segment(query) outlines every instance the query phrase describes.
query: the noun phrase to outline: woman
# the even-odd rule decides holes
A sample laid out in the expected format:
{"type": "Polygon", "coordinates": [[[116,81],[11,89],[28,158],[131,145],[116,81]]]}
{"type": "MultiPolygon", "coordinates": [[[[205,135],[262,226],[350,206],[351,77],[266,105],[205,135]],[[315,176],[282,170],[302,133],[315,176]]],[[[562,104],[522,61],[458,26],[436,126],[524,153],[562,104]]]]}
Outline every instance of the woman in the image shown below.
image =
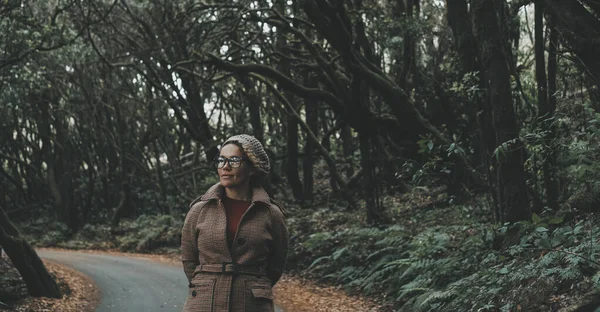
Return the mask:
{"type": "Polygon", "coordinates": [[[215,161],[220,181],[209,189],[205,194],[192,202],[182,230],[181,257],[185,273],[189,281],[189,293],[183,311],[197,312],[206,311],[230,312],[257,311],[274,311],[272,288],[282,275],[286,259],[288,244],[288,234],[281,207],[271,199],[260,184],[261,178],[270,171],[269,159],[261,143],[255,137],[243,134],[231,137],[222,144],[219,155],[215,161]]]}

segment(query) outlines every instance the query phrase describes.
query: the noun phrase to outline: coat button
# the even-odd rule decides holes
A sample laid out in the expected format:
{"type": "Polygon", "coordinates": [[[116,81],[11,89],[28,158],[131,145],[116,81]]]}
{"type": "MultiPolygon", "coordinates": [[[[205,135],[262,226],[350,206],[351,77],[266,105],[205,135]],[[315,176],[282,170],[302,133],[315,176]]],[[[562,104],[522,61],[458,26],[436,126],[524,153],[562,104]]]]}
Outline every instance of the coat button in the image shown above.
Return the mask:
{"type": "Polygon", "coordinates": [[[194,291],[192,291],[192,295],[194,298],[197,294],[197,293],[194,289],[194,291]]]}
{"type": "Polygon", "coordinates": [[[239,238],[238,241],[238,245],[242,246],[243,245],[247,242],[246,241],[244,238],[239,238]]]}

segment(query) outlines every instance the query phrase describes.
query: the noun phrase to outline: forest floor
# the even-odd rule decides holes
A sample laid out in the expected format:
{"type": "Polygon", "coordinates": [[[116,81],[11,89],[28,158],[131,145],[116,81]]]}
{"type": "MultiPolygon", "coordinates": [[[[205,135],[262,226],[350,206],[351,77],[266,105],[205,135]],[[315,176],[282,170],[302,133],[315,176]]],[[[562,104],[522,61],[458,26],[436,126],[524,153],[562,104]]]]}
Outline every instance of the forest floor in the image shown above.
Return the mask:
{"type": "MultiPolygon", "coordinates": [[[[456,299],[443,304],[472,308],[460,309],[452,308],[447,311],[573,311],[580,303],[587,302],[600,288],[600,265],[581,256],[600,254],[600,232],[596,230],[600,214],[575,216],[568,220],[550,215],[522,223],[518,235],[501,236],[484,199],[477,198],[458,204],[448,197],[444,188],[418,188],[403,195],[387,197],[385,203],[394,226],[383,230],[370,228],[366,229],[362,214],[335,206],[313,207],[309,209],[292,209],[287,220],[293,245],[288,256],[288,272],[274,288],[277,304],[287,312],[358,311],[390,312],[410,303],[408,297],[395,301],[393,291],[402,292],[401,286],[424,276],[445,277],[437,280],[440,285],[427,284],[432,295],[447,290],[449,282],[456,284],[456,299]],[[355,281],[367,281],[363,271],[351,267],[356,263],[369,268],[378,267],[379,250],[387,250],[399,259],[409,258],[411,262],[410,276],[404,276],[403,271],[382,273],[374,283],[373,291],[357,288],[355,281]],[[540,237],[550,238],[554,247],[542,247],[540,237]],[[352,280],[338,278],[340,272],[353,272],[352,280]],[[392,279],[406,278],[395,286],[380,281],[392,279]],[[368,294],[369,298],[348,294],[368,294]]],[[[142,216],[136,220],[124,220],[116,236],[104,225],[89,225],[69,240],[65,240],[60,228],[41,220],[27,228],[32,234],[25,238],[41,246],[59,246],[68,249],[144,258],[179,265],[177,241],[182,218],[174,216],[142,216]],[[115,250],[127,250],[136,252],[121,252],[115,250]]],[[[49,270],[55,274],[66,295],[62,300],[34,300],[29,298],[19,275],[6,260],[0,261],[0,312],[3,302],[18,306],[17,311],[76,311],[67,307],[92,307],[99,302],[79,294],[93,292],[94,284],[77,272],[48,263],[49,270]]],[[[415,311],[410,306],[403,311],[415,311]]],[[[426,296],[425,287],[419,287],[426,296]]]]}
{"type": "MultiPolygon", "coordinates": [[[[20,276],[8,258],[2,258],[0,262],[0,271],[4,273],[0,278],[0,311],[43,311],[80,312],[93,311],[100,301],[99,291],[93,280],[81,273],[67,267],[50,261],[44,260],[46,267],[55,276],[64,295],[62,299],[40,298],[33,298],[28,296],[26,287],[20,276]]],[[[277,304],[287,312],[325,312],[348,311],[382,311],[383,307],[368,299],[347,295],[340,288],[320,286],[311,281],[298,276],[284,275],[274,289],[277,304]]],[[[89,252],[108,253],[116,255],[147,258],[161,262],[179,265],[179,261],[175,255],[156,255],[98,251],[84,251],[89,252]]]]}
{"type": "Polygon", "coordinates": [[[59,299],[49,298],[33,298],[28,295],[26,286],[21,277],[8,258],[5,257],[0,260],[0,270],[2,274],[0,278],[0,311],[12,311],[25,312],[34,311],[38,312],[63,311],[67,312],[74,311],[93,311],[100,301],[100,294],[93,280],[84,274],[77,271],[53,262],[44,260],[44,264],[50,273],[55,276],[62,293],[63,297],[59,299]]]}

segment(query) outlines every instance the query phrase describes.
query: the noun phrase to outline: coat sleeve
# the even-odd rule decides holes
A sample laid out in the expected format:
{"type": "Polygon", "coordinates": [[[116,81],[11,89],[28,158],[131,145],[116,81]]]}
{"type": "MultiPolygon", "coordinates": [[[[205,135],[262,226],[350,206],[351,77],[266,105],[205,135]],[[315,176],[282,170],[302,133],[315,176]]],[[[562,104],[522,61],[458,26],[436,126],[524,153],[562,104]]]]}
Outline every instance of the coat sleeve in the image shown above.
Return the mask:
{"type": "Polygon", "coordinates": [[[271,225],[272,243],[270,255],[269,264],[267,271],[267,275],[271,281],[274,286],[282,275],[287,260],[288,246],[288,232],[284,216],[281,209],[276,205],[273,204],[271,208],[271,225]]]}
{"type": "Polygon", "coordinates": [[[184,223],[181,234],[181,260],[183,263],[184,271],[189,282],[191,281],[194,270],[199,263],[198,248],[197,244],[198,238],[198,231],[197,226],[198,216],[201,209],[201,205],[193,205],[187,214],[184,223]]]}

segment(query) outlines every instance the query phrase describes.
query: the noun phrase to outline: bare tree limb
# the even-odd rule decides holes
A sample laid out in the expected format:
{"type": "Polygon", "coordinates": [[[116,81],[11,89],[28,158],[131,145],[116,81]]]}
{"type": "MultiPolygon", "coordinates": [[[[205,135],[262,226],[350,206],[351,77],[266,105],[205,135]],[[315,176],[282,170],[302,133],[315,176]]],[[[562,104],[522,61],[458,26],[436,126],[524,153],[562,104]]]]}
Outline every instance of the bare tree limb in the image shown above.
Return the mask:
{"type": "MultiPolygon", "coordinates": [[[[337,97],[330,93],[321,89],[315,88],[308,88],[297,83],[282,73],[268,66],[260,64],[234,64],[223,60],[219,57],[211,53],[206,53],[212,60],[212,64],[216,65],[222,69],[241,74],[246,74],[253,73],[260,74],[275,80],[284,87],[288,89],[295,94],[302,97],[327,102],[335,109],[342,111],[343,107],[341,102],[337,97]]],[[[193,53],[201,57],[203,56],[199,53],[195,52],[193,53]]]]}
{"type": "Polygon", "coordinates": [[[333,176],[336,181],[342,188],[346,188],[347,184],[338,173],[335,165],[335,161],[331,157],[328,152],[315,135],[310,128],[306,123],[296,111],[286,98],[277,89],[271,82],[263,78],[262,76],[251,73],[250,72],[249,76],[259,80],[266,85],[271,92],[283,103],[285,108],[287,112],[295,117],[301,127],[316,146],[328,165],[330,172],[333,176]]]}

